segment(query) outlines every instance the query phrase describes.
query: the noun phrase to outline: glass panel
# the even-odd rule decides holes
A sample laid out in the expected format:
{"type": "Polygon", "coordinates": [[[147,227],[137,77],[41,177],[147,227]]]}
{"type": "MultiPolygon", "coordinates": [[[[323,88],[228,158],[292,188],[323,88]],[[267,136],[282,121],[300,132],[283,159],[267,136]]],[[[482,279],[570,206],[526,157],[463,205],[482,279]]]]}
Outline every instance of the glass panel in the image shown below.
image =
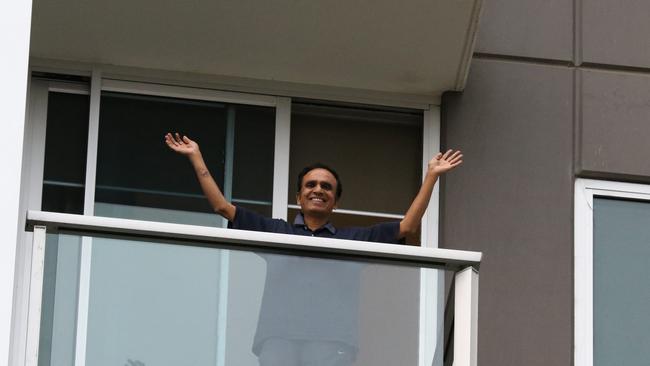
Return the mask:
{"type": "Polygon", "coordinates": [[[84,192],[88,131],[89,103],[89,96],[55,92],[49,92],[48,97],[47,120],[44,165],[44,178],[42,200],[42,210],[48,211],[83,214],[84,192]]]}
{"type": "MultiPolygon", "coordinates": [[[[188,224],[185,212],[212,212],[202,194],[191,166],[186,158],[170,151],[163,141],[163,136],[170,131],[186,134],[200,144],[202,154],[215,180],[222,186],[224,181],[225,144],[227,121],[227,110],[225,105],[219,103],[201,102],[179,99],[112,93],[102,93],[98,150],[96,199],[96,215],[117,216],[129,218],[145,218],[136,214],[149,211],[135,209],[130,211],[123,206],[137,206],[161,210],[179,210],[178,219],[188,224]],[[112,205],[118,206],[115,210],[107,209],[112,205]]],[[[161,215],[160,219],[169,218],[169,215],[161,215]]],[[[172,221],[177,222],[172,215],[172,221]]]]}
{"type": "MultiPolygon", "coordinates": [[[[261,359],[274,358],[288,364],[297,356],[303,360],[325,357],[339,359],[342,365],[418,365],[420,268],[308,257],[218,249],[213,247],[180,245],[134,240],[92,238],[93,254],[86,345],[86,364],[95,366],[132,365],[213,365],[258,366],[261,359]],[[130,256],[122,255],[128,249],[130,256]]],[[[72,243],[77,237],[58,235],[60,249],[63,241],[72,243]]],[[[59,291],[59,287],[46,284],[46,291],[59,291]]],[[[59,264],[59,269],[63,266],[76,267],[71,263],[59,264]]],[[[75,329],[70,319],[69,329],[75,329]]]]}
{"type": "Polygon", "coordinates": [[[405,213],[416,194],[421,182],[422,162],[422,113],[409,111],[393,111],[294,103],[292,110],[291,142],[290,153],[290,182],[288,202],[292,204],[296,202],[295,196],[297,188],[296,178],[302,168],[316,162],[321,162],[337,170],[341,178],[344,189],[339,208],[344,209],[401,214],[405,213]]]}
{"type": "Polygon", "coordinates": [[[650,224],[650,203],[602,198],[594,198],[594,263],[593,267],[594,345],[594,366],[615,365],[637,366],[648,365],[650,337],[650,311],[650,282],[650,224]]]}
{"type": "Polygon", "coordinates": [[[226,183],[231,184],[234,197],[263,207],[271,202],[272,194],[275,108],[249,106],[171,98],[155,97],[116,93],[102,93],[97,168],[96,215],[154,220],[203,225],[221,225],[221,220],[214,215],[203,195],[192,168],[186,158],[170,151],[163,141],[164,134],[170,131],[188,135],[200,144],[202,154],[214,178],[223,190],[226,183]],[[228,157],[226,153],[228,128],[233,128],[234,156],[228,157]],[[225,161],[233,158],[234,177],[224,177],[225,161]]]}
{"type": "Polygon", "coordinates": [[[128,364],[128,360],[154,365],[182,365],[186,364],[207,365],[215,363],[219,284],[220,252],[204,248],[167,245],[150,245],[133,242],[94,238],[88,317],[87,351],[86,365],[117,365],[128,364]]]}
{"type": "Polygon", "coordinates": [[[78,298],[77,294],[79,277],[79,261],[81,242],[81,237],[58,235],[48,235],[46,241],[44,277],[43,282],[43,291],[38,366],[59,365],[74,365],[75,355],[77,304],[78,298]]]}
{"type": "Polygon", "coordinates": [[[274,149],[275,127],[275,109],[251,106],[237,106],[235,130],[233,188],[232,195],[235,200],[244,200],[265,202],[270,206],[272,202],[273,188],[274,149]]]}

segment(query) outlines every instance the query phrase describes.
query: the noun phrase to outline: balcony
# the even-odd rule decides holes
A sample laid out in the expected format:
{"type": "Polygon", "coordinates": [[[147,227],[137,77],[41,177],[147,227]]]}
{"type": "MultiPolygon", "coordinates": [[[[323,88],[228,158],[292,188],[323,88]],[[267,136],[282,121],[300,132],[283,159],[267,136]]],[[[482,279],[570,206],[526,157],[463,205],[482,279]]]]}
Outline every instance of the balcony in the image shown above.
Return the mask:
{"type": "Polygon", "coordinates": [[[299,340],[301,347],[311,343],[336,347],[336,353],[358,365],[441,365],[451,363],[457,366],[476,365],[478,270],[481,253],[263,233],[196,226],[32,211],[27,216],[27,229],[33,233],[28,319],[25,329],[25,365],[122,365],[135,366],[158,365],[258,365],[257,355],[268,355],[284,339],[299,340]],[[437,301],[445,271],[453,273],[454,285],[447,311],[450,316],[443,317],[443,304],[437,301]]]}

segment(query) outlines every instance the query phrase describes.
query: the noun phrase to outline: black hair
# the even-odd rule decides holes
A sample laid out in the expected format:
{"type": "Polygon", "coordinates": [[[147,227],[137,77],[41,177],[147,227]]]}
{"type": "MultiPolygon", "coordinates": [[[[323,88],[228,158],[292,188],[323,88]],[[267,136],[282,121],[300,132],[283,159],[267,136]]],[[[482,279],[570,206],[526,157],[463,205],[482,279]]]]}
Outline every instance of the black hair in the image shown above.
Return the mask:
{"type": "Polygon", "coordinates": [[[297,192],[300,192],[302,185],[302,181],[305,175],[309,172],[315,169],[323,169],[328,171],[335,177],[337,185],[336,186],[336,193],[335,193],[337,202],[339,200],[342,194],[343,189],[342,188],[342,183],[337,172],[332,168],[324,164],[320,163],[314,163],[303,168],[298,176],[297,183],[297,192]]]}

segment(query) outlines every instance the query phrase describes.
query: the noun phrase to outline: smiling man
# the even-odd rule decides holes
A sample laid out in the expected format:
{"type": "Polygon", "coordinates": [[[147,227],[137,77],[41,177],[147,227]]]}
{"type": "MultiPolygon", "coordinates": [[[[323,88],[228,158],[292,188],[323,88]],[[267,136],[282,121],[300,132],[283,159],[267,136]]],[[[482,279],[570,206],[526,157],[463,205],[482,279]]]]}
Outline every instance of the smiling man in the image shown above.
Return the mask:
{"type": "MultiPolygon", "coordinates": [[[[359,283],[361,264],[339,261],[261,254],[267,263],[266,282],[253,349],[262,366],[346,366],[353,364],[358,348],[358,331],[357,326],[359,283]]],[[[267,218],[242,207],[237,207],[226,200],[212,177],[201,155],[198,144],[185,136],[167,133],[164,141],[170,149],[188,157],[194,169],[201,187],[214,211],[228,220],[230,228],[299,235],[389,243],[400,243],[407,235],[417,232],[429,201],[435,184],[439,176],[453,169],[462,163],[462,155],[459,151],[439,153],[431,159],[421,188],[401,221],[383,223],[367,227],[336,228],[330,222],[330,217],[342,196],[343,186],[340,178],[335,170],[323,164],[314,164],[306,167],[298,174],[296,200],[301,210],[292,224],[280,219],[267,218]]]]}

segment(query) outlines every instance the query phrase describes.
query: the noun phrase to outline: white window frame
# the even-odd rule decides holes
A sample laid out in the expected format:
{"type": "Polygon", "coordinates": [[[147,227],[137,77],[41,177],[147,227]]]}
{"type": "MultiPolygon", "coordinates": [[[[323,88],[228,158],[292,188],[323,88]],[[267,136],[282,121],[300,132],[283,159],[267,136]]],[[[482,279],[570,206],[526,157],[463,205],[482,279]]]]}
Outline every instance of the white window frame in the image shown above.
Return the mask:
{"type": "Polygon", "coordinates": [[[577,179],[575,183],[574,198],[574,222],[575,226],[574,233],[574,366],[593,366],[593,228],[593,203],[594,197],[622,198],[646,201],[650,202],[650,185],[586,179],[577,179]]]}
{"type": "MultiPolygon", "coordinates": [[[[138,81],[121,80],[103,76],[101,68],[94,68],[91,72],[90,88],[77,88],[76,93],[90,94],[90,109],[84,207],[84,215],[94,215],[95,189],[100,101],[102,91],[106,91],[252,105],[276,107],[272,209],[272,217],[286,219],[289,206],[287,201],[289,186],[289,162],[292,100],[288,97],[253,94],[184,86],[176,86],[138,81]]],[[[442,365],[444,297],[444,276],[430,271],[422,271],[420,282],[420,311],[419,366],[442,365]]],[[[85,343],[91,253],[92,248],[89,238],[83,238],[82,243],[80,283],[78,309],[76,365],[85,365],[85,343]]],[[[423,110],[423,153],[422,157],[423,179],[430,158],[440,150],[440,106],[429,105],[423,110]]],[[[26,189],[25,199],[29,209],[40,209],[42,189],[42,169],[44,162],[44,151],[36,151],[24,160],[33,172],[33,176],[28,180],[32,186],[26,189]]],[[[439,198],[439,184],[434,189],[428,209],[422,221],[422,247],[438,248],[439,198]]],[[[29,121],[25,126],[33,129],[34,139],[45,141],[45,122],[29,121]]],[[[403,215],[363,211],[337,210],[342,213],[400,219],[403,215]]],[[[66,83],[50,82],[44,98],[49,91],[76,92],[66,83]]],[[[44,101],[32,98],[30,110],[34,110],[32,106],[44,101]]],[[[32,143],[36,147],[44,150],[44,144],[32,143]]],[[[31,84],[42,82],[30,77],[31,84]]],[[[45,114],[39,117],[45,120],[47,107],[45,100],[45,114]]]]}

